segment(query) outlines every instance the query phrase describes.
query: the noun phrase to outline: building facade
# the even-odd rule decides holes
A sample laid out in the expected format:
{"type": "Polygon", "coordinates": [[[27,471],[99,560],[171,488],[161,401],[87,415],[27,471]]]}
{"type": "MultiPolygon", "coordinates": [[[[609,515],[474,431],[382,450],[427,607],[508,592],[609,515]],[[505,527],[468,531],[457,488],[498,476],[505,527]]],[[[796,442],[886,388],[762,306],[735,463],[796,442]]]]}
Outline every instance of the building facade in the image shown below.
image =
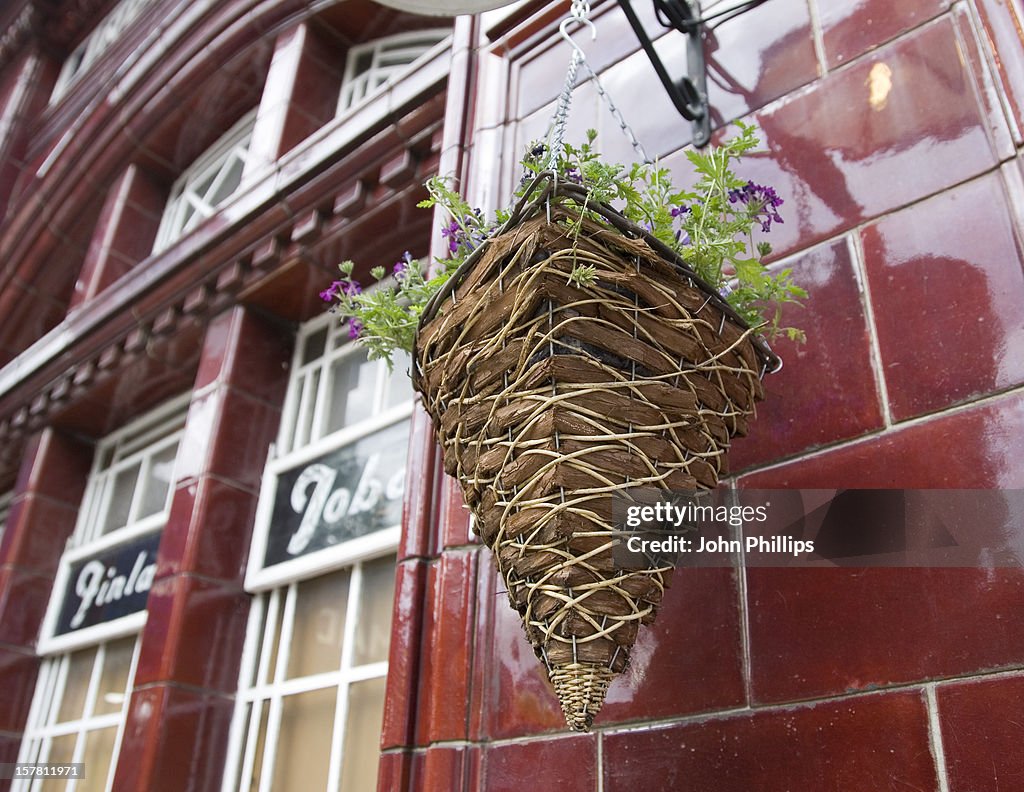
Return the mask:
{"type": "MultiPolygon", "coordinates": [[[[557,31],[569,3],[525,2],[473,17],[418,17],[366,1],[18,0],[0,12],[0,762],[85,762],[85,779],[0,780],[8,790],[521,790],[743,790],[912,788],[943,791],[1024,787],[1019,711],[1024,694],[1024,576],[1020,567],[691,569],[679,574],[590,734],[571,734],[450,478],[404,372],[367,359],[317,297],[347,258],[362,268],[445,251],[438,215],[416,207],[432,174],[457,176],[473,206],[502,207],[519,179],[518,152],[547,132],[571,51],[557,31]]],[[[750,435],[734,443],[726,486],[743,488],[1006,489],[1024,488],[1024,275],[1021,248],[1024,230],[1024,11],[1001,0],[870,2],[772,0],[714,27],[705,42],[715,136],[736,118],[758,123],[765,147],[745,164],[743,176],[775,186],[786,201],[774,255],[812,295],[790,319],[808,332],[807,345],[777,344],[786,368],[771,378],[750,435]]],[[[676,113],[617,4],[599,1],[590,12],[597,38],[577,37],[601,83],[645,146],[685,181],[691,126],[676,113]]],[[[568,137],[596,128],[602,153],[625,162],[634,154],[591,80],[574,89],[568,137]]],[[[634,5],[673,74],[686,66],[682,35],[661,28],[652,6],[634,5]]]]}

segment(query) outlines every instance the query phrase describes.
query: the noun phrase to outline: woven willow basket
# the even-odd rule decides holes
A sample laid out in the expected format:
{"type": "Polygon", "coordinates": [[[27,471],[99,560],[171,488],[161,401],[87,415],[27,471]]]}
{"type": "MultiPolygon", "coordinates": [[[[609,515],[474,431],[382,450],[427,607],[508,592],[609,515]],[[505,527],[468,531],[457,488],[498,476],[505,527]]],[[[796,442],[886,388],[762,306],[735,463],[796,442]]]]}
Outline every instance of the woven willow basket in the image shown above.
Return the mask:
{"type": "Polygon", "coordinates": [[[447,473],[457,477],[480,534],[492,551],[529,640],[547,669],[570,728],[588,730],[614,675],[625,669],[640,625],[652,622],[668,582],[669,567],[622,570],[613,561],[612,495],[638,490],[714,488],[726,467],[725,454],[731,437],[744,434],[756,400],[763,397],[761,377],[779,361],[718,294],[694,275],[672,251],[611,208],[589,201],[585,189],[543,174],[536,183],[541,196],[518,206],[502,229],[478,248],[425,309],[417,336],[413,380],[435,425],[447,473]],[[596,271],[592,285],[576,286],[568,278],[575,264],[592,265],[596,271]]]}

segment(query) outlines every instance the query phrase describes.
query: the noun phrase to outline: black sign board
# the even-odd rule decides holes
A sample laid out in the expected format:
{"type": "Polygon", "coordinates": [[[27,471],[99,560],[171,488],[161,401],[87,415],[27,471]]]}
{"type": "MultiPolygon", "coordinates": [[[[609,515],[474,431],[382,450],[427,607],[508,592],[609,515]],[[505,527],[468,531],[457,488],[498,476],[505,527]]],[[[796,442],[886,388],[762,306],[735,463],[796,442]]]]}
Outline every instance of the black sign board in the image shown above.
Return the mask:
{"type": "Polygon", "coordinates": [[[278,474],[264,560],[264,568],[276,565],[400,523],[410,422],[406,420],[355,441],[296,468],[278,474]]]}
{"type": "Polygon", "coordinates": [[[157,550],[160,539],[160,530],[126,543],[117,545],[71,563],[54,634],[65,635],[145,610],[147,597],[155,575],[157,550]]]}

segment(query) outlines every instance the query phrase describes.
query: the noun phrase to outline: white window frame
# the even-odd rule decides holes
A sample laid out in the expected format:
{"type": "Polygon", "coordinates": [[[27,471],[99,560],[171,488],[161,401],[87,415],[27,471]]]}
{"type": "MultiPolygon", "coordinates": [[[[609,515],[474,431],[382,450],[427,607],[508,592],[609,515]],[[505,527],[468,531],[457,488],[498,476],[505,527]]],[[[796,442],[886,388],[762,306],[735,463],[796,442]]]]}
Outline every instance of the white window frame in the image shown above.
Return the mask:
{"type": "Polygon", "coordinates": [[[240,192],[254,158],[251,150],[257,115],[255,108],[245,115],[187,168],[174,183],[163,212],[153,248],[154,253],[160,252],[194,229],[240,192]],[[241,163],[242,171],[239,183],[232,192],[211,203],[207,198],[228,170],[228,165],[236,161],[241,163]],[[212,175],[213,183],[201,194],[195,191],[194,187],[212,175]]]}
{"type": "Polygon", "coordinates": [[[250,592],[264,591],[302,577],[308,577],[372,557],[397,546],[402,528],[399,524],[263,569],[277,479],[280,474],[400,422],[413,414],[413,399],[384,409],[389,372],[382,360],[377,367],[372,417],[328,434],[328,425],[332,366],[340,359],[361,353],[361,348],[348,340],[348,332],[335,315],[326,313],[304,325],[299,331],[277,441],[272,447],[263,475],[245,583],[250,592]],[[308,338],[326,329],[325,349],[322,355],[304,364],[303,355],[308,338]]]}
{"type": "Polygon", "coordinates": [[[154,0],[121,0],[71,53],[64,61],[50,98],[50,105],[57,103],[121,36],[124,32],[154,0]]]}
{"type": "Polygon", "coordinates": [[[352,46],[348,53],[336,114],[343,115],[394,81],[450,37],[452,28],[436,28],[396,34],[365,43],[352,46]],[[370,58],[370,67],[357,72],[359,61],[368,54],[370,58]]]}
{"type": "Polygon", "coordinates": [[[134,521],[131,517],[138,512],[143,488],[137,485],[133,493],[127,526],[100,535],[100,526],[106,515],[117,473],[139,462],[141,466],[137,481],[144,481],[150,459],[157,453],[181,439],[191,394],[183,394],[109,435],[97,444],[92,468],[75,529],[61,558],[38,644],[38,654],[45,655],[64,652],[127,635],[142,629],[148,616],[145,610],[63,635],[54,635],[72,568],[77,561],[156,530],[166,523],[177,475],[173,473],[162,510],[134,521]]]}
{"type": "Polygon", "coordinates": [[[278,475],[411,417],[414,397],[387,408],[389,373],[383,360],[377,366],[371,417],[333,431],[328,426],[333,367],[338,361],[363,351],[348,339],[348,330],[334,314],[325,313],[299,328],[277,442],[272,446],[263,477],[245,588],[256,595],[251,607],[222,788],[226,792],[250,788],[258,744],[258,732],[264,708],[269,707],[258,792],[269,792],[272,781],[284,697],[330,687],[337,689],[328,773],[328,789],[338,789],[342,776],[350,684],[387,677],[387,660],[357,666],[352,663],[362,592],[364,563],[396,553],[401,529],[399,524],[262,569],[278,475]],[[350,572],[341,660],[338,670],[290,679],[286,678],[298,585],[305,580],[347,568],[350,572]],[[325,332],[323,352],[306,361],[307,342],[325,332]],[[268,679],[269,641],[278,641],[274,679],[268,679]],[[280,635],[275,632],[281,608],[280,635]]]}
{"type": "MultiPolygon", "coordinates": [[[[18,758],[19,763],[48,762],[53,739],[64,735],[77,734],[76,745],[72,763],[82,763],[84,756],[85,744],[89,734],[106,728],[117,727],[104,788],[110,790],[114,779],[141,645],[140,635],[135,636],[121,711],[95,715],[101,677],[106,658],[108,640],[96,646],[96,652],[85,698],[83,716],[74,720],[55,723],[63,700],[71,661],[70,653],[56,655],[43,660],[18,758]]],[[[11,792],[37,792],[45,779],[41,777],[33,779],[15,779],[11,792]]],[[[69,778],[64,792],[76,792],[77,780],[69,778]]]]}
{"type": "Polygon", "coordinates": [[[306,577],[258,594],[252,604],[241,666],[242,670],[229,742],[222,792],[237,792],[240,788],[249,790],[258,746],[258,733],[264,707],[269,707],[258,792],[269,792],[273,780],[284,697],[333,687],[337,691],[331,741],[331,754],[328,765],[328,790],[339,790],[342,773],[350,684],[387,677],[388,667],[387,660],[355,665],[353,659],[359,607],[362,600],[363,563],[394,553],[393,548],[336,568],[350,570],[343,641],[339,669],[291,679],[287,678],[298,586],[306,577]],[[266,641],[277,642],[274,678],[268,679],[270,651],[260,651],[266,641]],[[279,611],[284,608],[279,635],[277,629],[279,611]]]}

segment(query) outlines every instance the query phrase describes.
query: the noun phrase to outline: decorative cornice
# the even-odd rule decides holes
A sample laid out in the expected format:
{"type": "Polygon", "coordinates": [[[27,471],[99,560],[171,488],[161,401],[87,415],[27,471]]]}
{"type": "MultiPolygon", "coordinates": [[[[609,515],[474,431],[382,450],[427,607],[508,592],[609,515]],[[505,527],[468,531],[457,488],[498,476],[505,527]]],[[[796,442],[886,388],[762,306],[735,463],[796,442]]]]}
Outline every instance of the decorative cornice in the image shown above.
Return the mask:
{"type": "MultiPolygon", "coordinates": [[[[251,213],[205,234],[202,228],[163,255],[174,264],[159,278],[127,278],[107,291],[121,291],[116,300],[107,292],[102,303],[113,316],[92,316],[88,330],[63,347],[56,345],[34,371],[18,378],[17,384],[0,394],[0,480],[4,480],[16,466],[28,436],[52,422],[55,416],[87,395],[105,381],[120,374],[157,342],[177,335],[184,322],[208,321],[292,260],[311,260],[310,250],[337,235],[358,214],[368,196],[380,188],[394,193],[425,175],[417,164],[437,155],[444,109],[443,82],[434,84],[434,97],[423,102],[415,116],[415,124],[390,125],[320,172],[317,158],[308,158],[315,180],[296,179],[288,193],[273,193],[251,213]],[[170,280],[189,285],[163,292],[170,280]],[[399,170],[407,177],[395,182],[399,170]]],[[[15,369],[33,347],[0,372],[1,381],[15,369]]],[[[37,347],[68,330],[63,323],[40,341],[37,347]]],[[[215,218],[206,228],[217,225],[215,218]]]]}

